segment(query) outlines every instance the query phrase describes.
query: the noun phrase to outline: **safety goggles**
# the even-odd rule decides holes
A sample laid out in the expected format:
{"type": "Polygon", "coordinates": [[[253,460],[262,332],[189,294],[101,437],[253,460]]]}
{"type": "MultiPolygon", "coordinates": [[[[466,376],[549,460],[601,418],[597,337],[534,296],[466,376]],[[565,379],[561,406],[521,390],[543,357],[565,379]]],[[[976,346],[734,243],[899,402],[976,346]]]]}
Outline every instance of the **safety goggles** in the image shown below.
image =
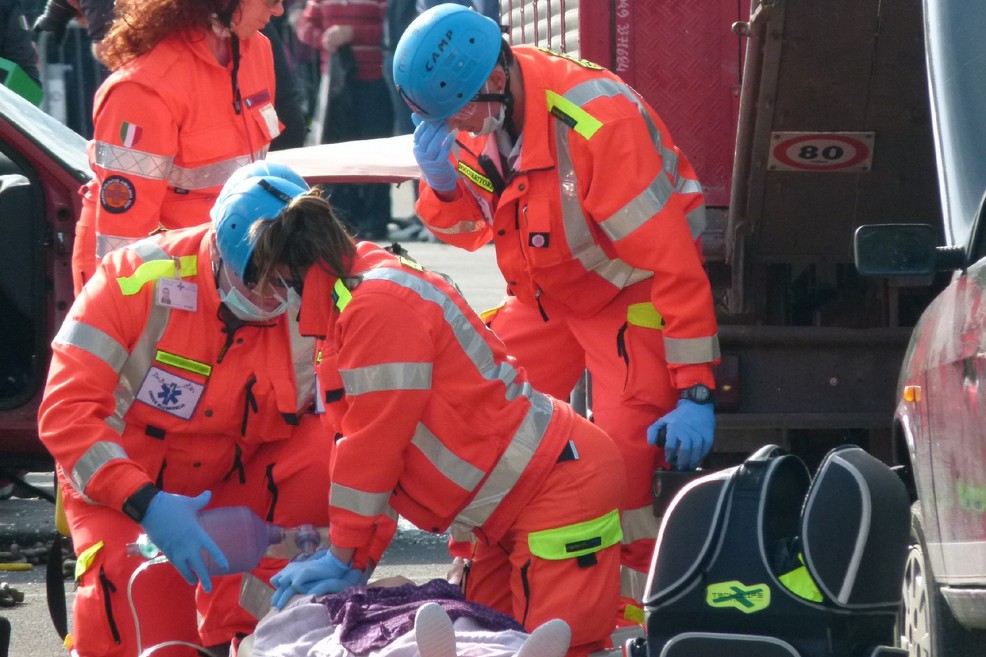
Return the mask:
{"type": "Polygon", "coordinates": [[[269,310],[288,301],[289,290],[293,290],[297,295],[301,295],[303,281],[296,274],[292,274],[291,280],[285,280],[280,272],[264,285],[262,290],[255,280],[250,280],[249,271],[245,280],[239,278],[228,266],[224,261],[220,259],[219,272],[219,285],[225,291],[236,290],[260,308],[265,310],[269,310]]]}

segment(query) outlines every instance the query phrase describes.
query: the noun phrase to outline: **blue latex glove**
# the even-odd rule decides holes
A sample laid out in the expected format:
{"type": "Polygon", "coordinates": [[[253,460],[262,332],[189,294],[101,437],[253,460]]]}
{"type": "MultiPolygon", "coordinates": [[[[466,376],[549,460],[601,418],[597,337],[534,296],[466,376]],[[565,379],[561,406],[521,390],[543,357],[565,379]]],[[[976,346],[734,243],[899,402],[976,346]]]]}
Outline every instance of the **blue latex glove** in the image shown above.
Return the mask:
{"type": "Polygon", "coordinates": [[[413,136],[413,154],[428,185],[437,191],[444,192],[452,191],[456,187],[457,173],[449,158],[452,145],[455,140],[455,132],[444,122],[432,122],[424,121],[415,114],[411,114],[416,126],[413,136]]]}
{"type": "Polygon", "coordinates": [[[363,573],[338,559],[328,550],[322,550],[303,561],[292,562],[271,578],[271,584],[277,588],[272,598],[272,605],[279,610],[296,594],[319,595],[330,593],[337,593],[346,589],[363,583],[363,573]]]}
{"type": "Polygon", "coordinates": [[[712,448],[715,424],[714,407],[710,404],[698,404],[686,399],[680,399],[675,409],[665,415],[647,429],[647,441],[652,445],[659,445],[660,430],[665,429],[664,447],[667,461],[677,470],[691,470],[696,468],[712,448]]]}
{"type": "Polygon", "coordinates": [[[222,551],[197,520],[197,514],[211,500],[211,491],[206,491],[195,497],[159,492],[153,497],[141,524],[150,539],[164,554],[190,585],[200,581],[205,592],[211,592],[211,581],[203,555],[203,550],[209,554],[217,565],[228,570],[228,562],[222,551]]]}

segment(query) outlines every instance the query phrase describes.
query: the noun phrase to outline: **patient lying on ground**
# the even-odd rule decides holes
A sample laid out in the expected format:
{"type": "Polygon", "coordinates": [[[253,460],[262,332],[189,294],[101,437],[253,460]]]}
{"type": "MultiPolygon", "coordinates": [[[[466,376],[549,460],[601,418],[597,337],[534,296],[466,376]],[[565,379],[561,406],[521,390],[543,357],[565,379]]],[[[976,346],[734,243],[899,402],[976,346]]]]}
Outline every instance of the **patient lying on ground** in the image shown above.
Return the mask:
{"type": "Polygon", "coordinates": [[[552,620],[528,635],[516,620],[482,605],[466,601],[458,587],[438,578],[419,586],[404,578],[391,578],[367,587],[357,587],[339,594],[315,597],[298,596],[282,612],[269,614],[259,623],[253,636],[252,657],[419,657],[562,657],[569,648],[570,630],[564,621],[552,620]]]}

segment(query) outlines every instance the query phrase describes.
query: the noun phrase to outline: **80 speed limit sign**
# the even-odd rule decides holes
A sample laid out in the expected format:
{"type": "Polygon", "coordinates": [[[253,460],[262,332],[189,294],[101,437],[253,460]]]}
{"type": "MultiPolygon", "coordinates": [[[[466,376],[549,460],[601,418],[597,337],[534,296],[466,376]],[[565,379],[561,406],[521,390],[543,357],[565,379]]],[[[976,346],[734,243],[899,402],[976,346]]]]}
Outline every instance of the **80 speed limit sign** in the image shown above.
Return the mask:
{"type": "Polygon", "coordinates": [[[771,136],[771,147],[768,170],[831,172],[850,172],[867,171],[871,169],[874,132],[844,133],[773,132],[771,136]]]}

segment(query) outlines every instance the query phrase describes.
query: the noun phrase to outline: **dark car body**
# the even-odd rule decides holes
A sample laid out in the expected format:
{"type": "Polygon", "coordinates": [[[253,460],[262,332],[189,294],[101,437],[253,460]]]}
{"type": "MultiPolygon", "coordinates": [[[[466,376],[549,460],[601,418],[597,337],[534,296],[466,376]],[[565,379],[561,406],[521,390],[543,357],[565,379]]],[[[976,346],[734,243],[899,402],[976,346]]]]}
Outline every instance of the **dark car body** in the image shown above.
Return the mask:
{"type": "Polygon", "coordinates": [[[37,438],[36,414],[44,384],[50,341],[73,299],[70,259],[76,219],[81,209],[80,187],[91,177],[82,137],[4,87],[0,87],[0,337],[0,469],[50,469],[52,460],[37,438]]]}
{"type": "Polygon", "coordinates": [[[986,88],[982,75],[986,51],[986,4],[949,0],[925,0],[925,16],[928,70],[943,220],[943,226],[883,225],[860,227],[856,237],[856,265],[865,273],[895,277],[930,277],[939,272],[951,272],[951,280],[926,309],[914,329],[900,373],[894,431],[906,448],[916,499],[912,509],[912,543],[904,585],[904,606],[901,616],[901,644],[912,655],[959,657],[985,654],[986,626],[986,387],[986,340],[986,131],[981,109],[986,106],[986,88]]]}

